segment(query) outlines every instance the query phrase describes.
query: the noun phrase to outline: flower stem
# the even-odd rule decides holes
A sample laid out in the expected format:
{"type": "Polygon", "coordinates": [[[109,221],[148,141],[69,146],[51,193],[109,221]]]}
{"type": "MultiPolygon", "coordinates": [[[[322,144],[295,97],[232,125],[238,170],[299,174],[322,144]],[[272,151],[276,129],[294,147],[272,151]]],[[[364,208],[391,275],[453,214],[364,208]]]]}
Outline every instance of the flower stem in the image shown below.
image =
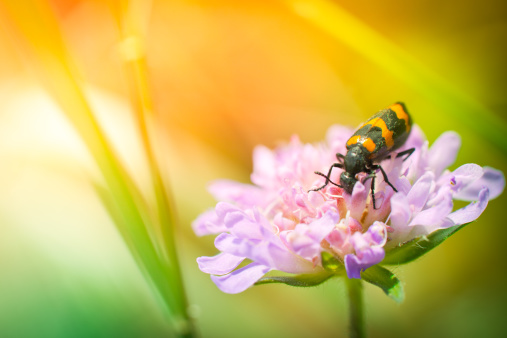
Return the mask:
{"type": "Polygon", "coordinates": [[[361,279],[352,279],[346,278],[347,287],[348,291],[349,303],[350,318],[349,322],[350,338],[360,338],[365,337],[364,321],[363,308],[363,287],[361,279]]]}

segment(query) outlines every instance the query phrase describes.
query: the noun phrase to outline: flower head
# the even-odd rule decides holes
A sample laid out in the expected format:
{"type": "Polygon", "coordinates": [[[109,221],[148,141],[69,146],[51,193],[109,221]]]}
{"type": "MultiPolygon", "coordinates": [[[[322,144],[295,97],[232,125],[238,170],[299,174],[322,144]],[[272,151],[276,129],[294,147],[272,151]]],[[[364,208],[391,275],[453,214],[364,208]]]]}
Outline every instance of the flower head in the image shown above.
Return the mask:
{"type": "MultiPolygon", "coordinates": [[[[499,195],[505,186],[503,174],[497,170],[472,164],[466,164],[451,172],[445,168],[454,163],[460,144],[460,137],[454,132],[444,133],[430,148],[420,128],[414,126],[409,138],[398,152],[415,147],[414,153],[406,160],[393,156],[380,162],[389,180],[397,189],[397,193],[379,176],[375,181],[375,209],[370,192],[372,180],[366,180],[366,174],[360,174],[351,194],[332,184],[318,191],[310,190],[323,185],[324,178],[314,174],[315,170],[327,172],[337,153],[346,154],[345,143],[354,130],[334,125],[328,132],[327,141],[317,144],[304,144],[294,135],[289,143],[272,150],[259,145],[254,152],[254,170],[251,176],[253,185],[224,180],[216,181],[210,185],[209,190],[219,202],[214,209],[204,213],[194,221],[193,226],[197,235],[218,234],[214,244],[220,252],[217,256],[198,258],[199,267],[203,272],[211,274],[211,278],[222,291],[229,293],[242,292],[260,279],[271,269],[296,274],[309,274],[323,272],[322,252],[330,254],[344,265],[348,278],[361,278],[361,272],[381,262],[389,251],[419,236],[473,221],[483,212],[489,200],[499,195]],[[457,199],[473,202],[463,208],[453,212],[453,203],[457,199]],[[248,264],[237,268],[245,259],[248,264]]],[[[342,169],[335,169],[329,178],[338,183],[342,169]]]]}

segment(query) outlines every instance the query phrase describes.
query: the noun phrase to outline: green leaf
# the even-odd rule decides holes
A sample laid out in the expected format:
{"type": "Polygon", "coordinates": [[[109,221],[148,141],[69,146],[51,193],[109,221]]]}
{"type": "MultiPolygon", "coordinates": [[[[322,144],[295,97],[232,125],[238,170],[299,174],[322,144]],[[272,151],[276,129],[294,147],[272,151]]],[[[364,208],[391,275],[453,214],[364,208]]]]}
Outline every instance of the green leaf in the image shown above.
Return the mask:
{"type": "Polygon", "coordinates": [[[383,265],[396,265],[405,264],[418,258],[426,253],[440,244],[452,235],[470,223],[459,225],[444,229],[438,230],[427,236],[418,237],[388,251],[384,259],[381,263],[383,265]]]}
{"type": "Polygon", "coordinates": [[[257,285],[276,283],[281,283],[292,286],[301,287],[307,287],[316,286],[326,281],[330,278],[336,275],[327,271],[322,271],[324,272],[313,274],[302,274],[290,276],[278,276],[264,277],[254,284],[257,285]]]}
{"type": "Polygon", "coordinates": [[[376,286],[380,287],[390,298],[399,303],[401,303],[404,299],[404,291],[400,280],[390,271],[380,266],[377,265],[370,267],[363,272],[361,274],[362,279],[367,282],[376,286]]]}

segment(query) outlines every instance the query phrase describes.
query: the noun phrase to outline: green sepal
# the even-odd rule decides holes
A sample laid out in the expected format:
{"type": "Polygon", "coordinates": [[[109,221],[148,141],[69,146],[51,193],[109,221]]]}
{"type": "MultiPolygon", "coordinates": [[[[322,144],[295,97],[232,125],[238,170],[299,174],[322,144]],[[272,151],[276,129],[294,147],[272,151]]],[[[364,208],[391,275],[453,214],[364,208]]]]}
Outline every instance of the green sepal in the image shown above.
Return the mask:
{"type": "Polygon", "coordinates": [[[316,286],[326,281],[332,277],[342,275],[345,271],[343,263],[331,254],[324,251],[321,254],[322,265],[325,270],[318,273],[293,275],[289,276],[270,276],[261,278],[255,285],[269,284],[274,283],[280,283],[292,286],[301,287],[307,287],[316,286]]]}
{"type": "Polygon", "coordinates": [[[344,264],[333,255],[325,251],[321,252],[321,257],[322,265],[326,271],[336,274],[338,274],[344,272],[344,264]]]}
{"type": "Polygon", "coordinates": [[[455,226],[445,229],[438,230],[427,236],[421,236],[391,249],[392,250],[387,251],[384,260],[380,263],[383,265],[399,265],[408,263],[420,257],[439,245],[452,235],[470,223],[466,223],[464,224],[455,226]]]}
{"type": "Polygon", "coordinates": [[[398,303],[401,303],[404,299],[404,292],[403,287],[400,280],[390,271],[378,265],[370,267],[361,273],[362,280],[379,287],[392,299],[398,303]]]}
{"type": "Polygon", "coordinates": [[[327,271],[321,271],[323,272],[312,274],[303,274],[288,276],[272,276],[264,277],[255,283],[255,285],[269,284],[274,283],[281,283],[292,286],[299,287],[307,287],[316,286],[326,281],[336,275],[327,271]]]}

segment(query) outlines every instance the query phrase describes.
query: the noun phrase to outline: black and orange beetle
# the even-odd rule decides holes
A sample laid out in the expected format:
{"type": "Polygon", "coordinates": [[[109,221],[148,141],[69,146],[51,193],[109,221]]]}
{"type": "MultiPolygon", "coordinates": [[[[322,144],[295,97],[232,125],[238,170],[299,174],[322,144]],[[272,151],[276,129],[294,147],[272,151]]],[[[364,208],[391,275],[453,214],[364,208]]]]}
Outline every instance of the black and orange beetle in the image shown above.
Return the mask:
{"type": "MultiPolygon", "coordinates": [[[[412,125],[411,118],[404,104],[399,101],[378,112],[365,122],[349,139],[346,144],[347,151],[346,155],[336,154],[338,162],[333,164],[330,168],[327,175],[320,172],[315,173],[326,178],[325,184],[318,188],[310,190],[318,191],[324,188],[330,183],[344,189],[347,193],[351,194],[357,180],[356,175],[362,172],[367,173],[365,180],[372,178],[371,190],[373,206],[376,210],[374,192],[376,171],[380,170],[386,183],[397,193],[397,190],[389,181],[384,169],[378,163],[390,155],[392,151],[396,150],[404,144],[410,133],[412,125]],[[340,168],[344,169],[340,176],[340,184],[332,182],[330,178],[333,168],[340,168]]],[[[396,159],[406,155],[405,160],[413,153],[414,148],[411,148],[397,154],[396,159]]]]}

